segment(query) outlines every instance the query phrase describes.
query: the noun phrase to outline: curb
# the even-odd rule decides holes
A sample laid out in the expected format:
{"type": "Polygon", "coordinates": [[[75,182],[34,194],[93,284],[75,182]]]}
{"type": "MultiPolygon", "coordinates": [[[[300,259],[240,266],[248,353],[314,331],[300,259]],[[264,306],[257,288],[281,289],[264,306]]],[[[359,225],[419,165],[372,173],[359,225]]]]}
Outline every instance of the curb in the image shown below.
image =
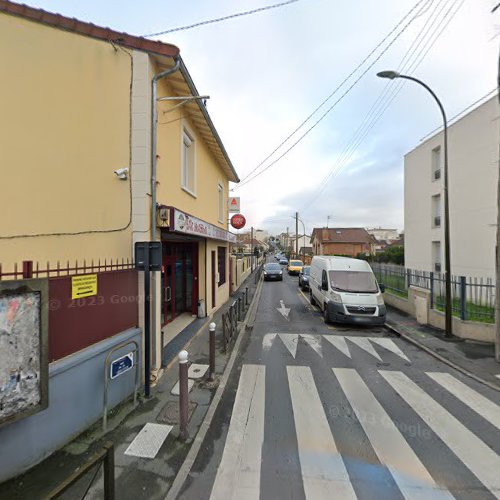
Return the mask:
{"type": "Polygon", "coordinates": [[[428,353],[435,358],[476,381],[496,391],[500,392],[500,386],[492,383],[474,374],[468,370],[453,362],[437,353],[420,342],[405,334],[400,332],[395,326],[385,323],[384,327],[394,333],[399,337],[428,353]]]}
{"type": "Polygon", "coordinates": [[[241,324],[239,333],[234,346],[229,360],[225,368],[215,395],[201,424],[192,445],[167,494],[164,500],[175,500],[180,492],[187,478],[196,459],[204,439],[210,426],[222,396],[235,361],[238,354],[240,345],[250,318],[255,318],[257,307],[260,297],[262,286],[262,280],[259,280],[257,287],[245,319],[241,324]]]}

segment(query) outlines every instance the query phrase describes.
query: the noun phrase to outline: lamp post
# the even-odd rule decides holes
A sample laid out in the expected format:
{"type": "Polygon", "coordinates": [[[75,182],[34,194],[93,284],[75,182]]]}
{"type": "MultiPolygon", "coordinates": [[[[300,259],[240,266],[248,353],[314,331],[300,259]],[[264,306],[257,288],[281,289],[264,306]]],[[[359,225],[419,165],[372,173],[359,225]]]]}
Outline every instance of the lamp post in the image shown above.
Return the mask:
{"type": "Polygon", "coordinates": [[[425,88],[432,96],[438,105],[442,115],[444,128],[444,221],[445,273],[445,335],[449,338],[452,334],[452,308],[451,285],[451,269],[450,246],[449,211],[448,186],[448,141],[447,118],[443,105],[432,89],[426,84],[417,78],[410,76],[401,74],[395,71],[384,71],[377,73],[377,77],[392,79],[400,78],[413,81],[425,88]]]}

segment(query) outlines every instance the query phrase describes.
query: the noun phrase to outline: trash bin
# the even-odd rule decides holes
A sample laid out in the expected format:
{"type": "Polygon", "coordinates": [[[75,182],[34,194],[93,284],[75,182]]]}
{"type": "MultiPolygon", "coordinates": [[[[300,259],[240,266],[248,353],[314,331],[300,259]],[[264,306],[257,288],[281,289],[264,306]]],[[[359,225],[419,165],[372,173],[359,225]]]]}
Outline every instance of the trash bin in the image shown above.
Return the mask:
{"type": "Polygon", "coordinates": [[[198,302],[198,318],[203,318],[206,316],[205,309],[205,303],[204,299],[200,299],[198,302]]]}

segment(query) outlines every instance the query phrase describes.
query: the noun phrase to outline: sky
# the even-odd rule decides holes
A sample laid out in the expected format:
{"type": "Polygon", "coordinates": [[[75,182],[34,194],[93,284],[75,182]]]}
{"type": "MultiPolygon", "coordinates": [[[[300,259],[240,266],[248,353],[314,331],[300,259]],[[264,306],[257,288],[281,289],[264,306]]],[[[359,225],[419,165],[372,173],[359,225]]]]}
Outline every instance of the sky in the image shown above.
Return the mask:
{"type": "MultiPolygon", "coordinates": [[[[403,193],[404,155],[442,122],[439,111],[431,96],[417,84],[377,79],[377,71],[393,69],[418,77],[432,87],[443,103],[448,116],[452,117],[495,88],[498,51],[500,40],[500,9],[491,14],[497,0],[424,0],[406,17],[418,0],[351,0],[347,2],[328,0],[299,0],[291,4],[250,15],[151,38],[177,45],[200,94],[210,96],[207,107],[232,162],[242,180],[276,149],[328,96],[333,95],[290,140],[259,168],[264,169],[297,142],[293,148],[254,180],[232,186],[232,195],[241,197],[241,206],[248,225],[264,229],[276,234],[294,228],[294,213],[298,212],[308,234],[316,227],[325,227],[329,216],[329,227],[384,227],[404,229],[403,193]],[[334,91],[404,17],[404,22],[335,94],[334,91]],[[333,104],[331,111],[308,133],[303,135],[333,104]],[[351,90],[334,104],[352,86],[351,90]]],[[[274,4],[280,0],[181,0],[118,1],[28,0],[29,5],[136,35],[145,35],[274,4]]]]}

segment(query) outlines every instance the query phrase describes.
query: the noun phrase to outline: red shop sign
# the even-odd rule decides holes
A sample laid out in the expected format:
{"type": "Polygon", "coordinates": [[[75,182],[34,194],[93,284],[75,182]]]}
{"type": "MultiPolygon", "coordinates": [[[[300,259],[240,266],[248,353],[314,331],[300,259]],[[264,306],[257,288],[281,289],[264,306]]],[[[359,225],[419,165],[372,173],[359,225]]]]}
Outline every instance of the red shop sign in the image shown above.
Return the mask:
{"type": "Polygon", "coordinates": [[[246,220],[244,216],[240,214],[236,214],[231,217],[231,218],[230,222],[232,227],[236,229],[240,229],[244,227],[246,223],[246,220]]]}

